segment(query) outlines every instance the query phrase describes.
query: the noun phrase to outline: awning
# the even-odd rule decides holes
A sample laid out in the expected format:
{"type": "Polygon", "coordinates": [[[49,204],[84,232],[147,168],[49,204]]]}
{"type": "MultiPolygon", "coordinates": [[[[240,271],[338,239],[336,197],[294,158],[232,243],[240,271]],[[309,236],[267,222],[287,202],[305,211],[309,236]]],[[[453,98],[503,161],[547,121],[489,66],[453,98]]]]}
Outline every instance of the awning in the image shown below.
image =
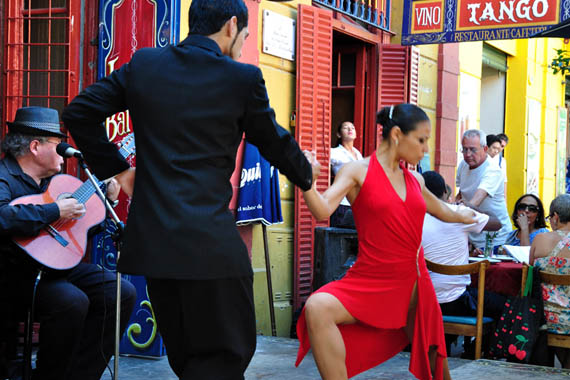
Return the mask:
{"type": "Polygon", "coordinates": [[[533,35],[532,37],[542,37],[565,38],[570,38],[570,19],[568,19],[556,25],[551,28],[533,35]]]}

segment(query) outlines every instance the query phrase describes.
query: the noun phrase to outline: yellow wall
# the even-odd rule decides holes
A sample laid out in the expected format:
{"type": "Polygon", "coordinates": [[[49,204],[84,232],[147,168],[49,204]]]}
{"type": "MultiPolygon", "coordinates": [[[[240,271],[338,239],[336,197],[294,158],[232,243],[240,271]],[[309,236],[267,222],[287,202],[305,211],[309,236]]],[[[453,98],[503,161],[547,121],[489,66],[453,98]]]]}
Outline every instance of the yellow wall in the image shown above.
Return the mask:
{"type": "Polygon", "coordinates": [[[182,41],[187,35],[189,30],[188,25],[188,12],[191,1],[192,0],[181,0],[180,3],[181,3],[180,8],[180,40],[182,41]]]}
{"type": "Polygon", "coordinates": [[[430,119],[432,127],[429,143],[430,167],[434,168],[435,158],[436,113],[437,95],[438,57],[438,45],[423,45],[419,47],[420,53],[418,85],[418,105],[426,112],[430,119]]]}
{"type": "Polygon", "coordinates": [[[526,191],[527,173],[528,135],[529,103],[533,101],[540,101],[540,127],[537,127],[540,135],[539,167],[539,195],[547,208],[556,194],[556,144],[558,124],[557,114],[559,106],[564,106],[564,95],[565,87],[563,83],[563,78],[560,74],[554,75],[548,67],[555,55],[555,49],[564,47],[561,39],[530,39],[528,40],[517,40],[516,55],[508,59],[509,71],[507,75],[506,122],[506,132],[511,140],[506,150],[506,156],[508,164],[508,196],[509,210],[513,207],[516,199],[526,191]]]}
{"type": "MultiPolygon", "coordinates": [[[[284,223],[267,228],[268,242],[272,272],[273,291],[277,330],[278,336],[289,336],[292,317],[293,267],[294,186],[282,175],[280,175],[280,191],[284,223]]],[[[302,4],[311,4],[311,0],[303,0],[280,3],[263,0],[259,5],[259,11],[257,15],[249,14],[250,19],[258,18],[258,38],[259,64],[264,76],[271,105],[275,110],[277,122],[292,133],[290,122],[291,114],[295,108],[296,68],[296,63],[262,53],[262,10],[267,9],[295,19],[297,18],[297,5],[302,4]]],[[[271,335],[262,229],[261,226],[254,226],[253,230],[252,261],[254,276],[254,291],[257,332],[266,335],[271,335]]],[[[180,38],[184,39],[188,32],[188,10],[191,0],[181,0],[181,7],[180,38]]]]}
{"type": "MultiPolygon", "coordinates": [[[[267,228],[274,297],[274,306],[278,336],[289,336],[292,317],[293,272],[294,196],[294,186],[284,176],[280,175],[280,192],[284,223],[267,228]]],[[[266,54],[262,52],[262,10],[267,9],[295,19],[297,18],[297,8],[299,4],[311,4],[310,0],[283,2],[272,2],[264,0],[260,3],[258,18],[258,38],[259,64],[264,76],[271,105],[275,110],[277,122],[292,133],[291,124],[291,116],[296,106],[296,63],[280,58],[266,54]]],[[[253,232],[253,242],[252,251],[254,274],[254,292],[257,326],[257,332],[266,335],[271,335],[268,301],[262,230],[261,226],[255,226],[253,232]]],[[[256,17],[250,14],[250,18],[256,17]]]]}
{"type": "MultiPolygon", "coordinates": [[[[508,69],[507,75],[505,109],[505,131],[511,140],[505,151],[508,171],[507,198],[509,212],[513,207],[517,199],[527,191],[528,117],[529,103],[536,102],[539,115],[540,124],[537,128],[540,137],[538,194],[547,207],[555,195],[557,112],[559,106],[564,106],[564,88],[562,75],[554,75],[548,67],[555,54],[555,49],[563,46],[561,39],[520,39],[503,41],[488,41],[490,45],[506,53],[508,69]]],[[[480,109],[482,42],[468,42],[460,44],[460,69],[459,94],[460,122],[458,126],[458,139],[462,120],[468,119],[468,128],[479,128],[480,112],[486,112],[480,109]]]]}

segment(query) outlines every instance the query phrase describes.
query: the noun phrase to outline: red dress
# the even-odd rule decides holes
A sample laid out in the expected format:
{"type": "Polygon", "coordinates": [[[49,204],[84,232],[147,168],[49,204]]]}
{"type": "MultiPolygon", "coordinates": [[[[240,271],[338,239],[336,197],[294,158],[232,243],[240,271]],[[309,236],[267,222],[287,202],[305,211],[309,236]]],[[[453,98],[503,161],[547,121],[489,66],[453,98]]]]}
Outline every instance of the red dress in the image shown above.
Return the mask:
{"type": "MultiPolygon", "coordinates": [[[[346,348],[346,364],[348,377],[352,377],[385,361],[401,351],[409,342],[403,328],[407,323],[407,314],[414,284],[418,282],[417,289],[418,298],[409,371],[420,380],[432,379],[428,355],[429,346],[437,346],[436,379],[443,379],[442,361],[446,353],[442,316],[424,259],[421,243],[423,222],[426,210],[419,183],[407,169],[403,168],[407,192],[405,202],[398,196],[377,159],[376,154],[372,154],[364,183],[352,207],[358,236],[359,248],[357,261],[342,279],[325,285],[316,291],[328,293],[336,297],[359,323],[339,326],[346,348]]],[[[310,348],[310,344],[303,310],[297,325],[297,331],[300,342],[296,364],[297,367],[310,348]]]]}

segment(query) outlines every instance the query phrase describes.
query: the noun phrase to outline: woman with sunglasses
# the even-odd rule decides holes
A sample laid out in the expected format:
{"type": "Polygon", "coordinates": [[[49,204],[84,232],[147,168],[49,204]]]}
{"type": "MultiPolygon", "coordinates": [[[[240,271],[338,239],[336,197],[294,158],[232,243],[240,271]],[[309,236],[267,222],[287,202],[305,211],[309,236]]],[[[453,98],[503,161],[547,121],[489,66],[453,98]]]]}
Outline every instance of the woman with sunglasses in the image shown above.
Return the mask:
{"type": "Polygon", "coordinates": [[[544,210],[542,202],[536,195],[530,194],[525,194],[516,201],[512,217],[515,228],[508,237],[505,244],[519,246],[530,246],[532,243],[536,235],[549,231],[546,227],[544,210]]]}

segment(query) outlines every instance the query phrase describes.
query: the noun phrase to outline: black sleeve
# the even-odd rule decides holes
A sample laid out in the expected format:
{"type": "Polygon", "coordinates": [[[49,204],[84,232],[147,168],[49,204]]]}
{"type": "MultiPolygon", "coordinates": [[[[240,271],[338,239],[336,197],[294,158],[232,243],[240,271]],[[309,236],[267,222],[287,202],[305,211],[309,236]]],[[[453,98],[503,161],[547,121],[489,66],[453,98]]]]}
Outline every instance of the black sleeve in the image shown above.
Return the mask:
{"type": "Polygon", "coordinates": [[[103,124],[107,117],[127,109],[126,97],[125,95],[129,72],[129,62],[105,78],[87,88],[75,98],[65,109],[62,114],[62,119],[78,147],[83,153],[87,162],[100,179],[109,178],[129,168],[129,164],[120,154],[115,144],[109,141],[103,124]]]}
{"type": "Polygon", "coordinates": [[[0,178],[0,234],[8,236],[36,236],[44,226],[59,219],[59,207],[54,203],[40,205],[25,204],[12,206],[8,204],[12,201],[12,195],[8,183],[0,178]]]}
{"type": "Polygon", "coordinates": [[[254,81],[247,105],[246,115],[242,121],[247,141],[258,147],[263,157],[276,167],[291,181],[305,191],[311,188],[312,180],[312,170],[311,166],[291,134],[276,123],[274,110],[270,107],[264,80],[260,70],[255,67],[254,81]]]}

